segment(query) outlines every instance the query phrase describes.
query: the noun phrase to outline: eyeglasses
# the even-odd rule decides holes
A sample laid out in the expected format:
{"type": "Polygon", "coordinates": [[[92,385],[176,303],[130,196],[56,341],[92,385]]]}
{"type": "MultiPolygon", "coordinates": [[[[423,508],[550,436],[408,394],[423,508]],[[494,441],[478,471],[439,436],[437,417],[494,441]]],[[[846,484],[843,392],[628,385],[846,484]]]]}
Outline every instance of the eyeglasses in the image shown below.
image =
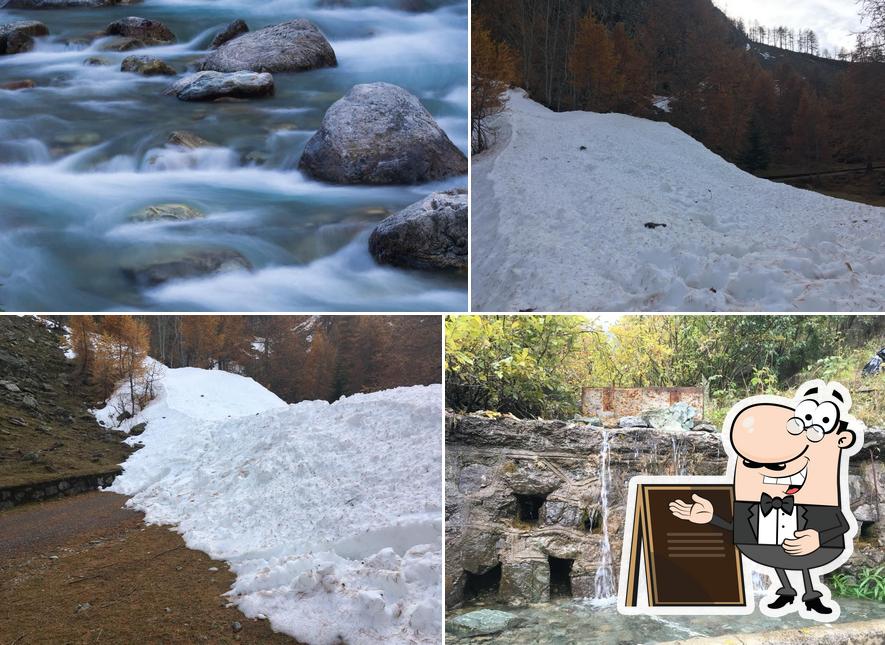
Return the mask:
{"type": "Polygon", "coordinates": [[[825,435],[825,431],[821,426],[813,424],[807,427],[799,417],[792,417],[787,421],[786,428],[791,435],[798,435],[804,432],[806,433],[806,438],[810,441],[816,443],[822,440],[825,435]]]}

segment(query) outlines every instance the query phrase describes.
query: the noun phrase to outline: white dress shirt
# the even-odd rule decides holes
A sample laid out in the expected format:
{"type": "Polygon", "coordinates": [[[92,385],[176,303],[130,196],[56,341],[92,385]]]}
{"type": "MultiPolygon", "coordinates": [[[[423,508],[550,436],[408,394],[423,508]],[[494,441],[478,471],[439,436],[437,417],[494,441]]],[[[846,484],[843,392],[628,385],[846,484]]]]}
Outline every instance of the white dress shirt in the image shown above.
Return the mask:
{"type": "Polygon", "coordinates": [[[793,539],[795,531],[797,530],[797,506],[794,505],[791,514],[786,514],[782,509],[772,508],[770,512],[767,516],[763,515],[761,505],[757,511],[758,515],[758,544],[764,544],[777,545],[782,544],[785,539],[793,539]]]}

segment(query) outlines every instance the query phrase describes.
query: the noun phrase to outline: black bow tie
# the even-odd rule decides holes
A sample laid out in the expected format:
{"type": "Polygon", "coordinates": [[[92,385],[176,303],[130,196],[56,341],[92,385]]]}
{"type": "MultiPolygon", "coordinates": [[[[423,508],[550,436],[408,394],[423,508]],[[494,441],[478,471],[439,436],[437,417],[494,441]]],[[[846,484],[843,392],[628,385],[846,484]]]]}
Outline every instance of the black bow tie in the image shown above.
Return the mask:
{"type": "Polygon", "coordinates": [[[782,510],[786,514],[792,514],[794,506],[794,498],[792,495],[781,498],[782,497],[772,497],[765,493],[763,493],[761,497],[760,504],[763,516],[767,516],[773,508],[782,510]]]}

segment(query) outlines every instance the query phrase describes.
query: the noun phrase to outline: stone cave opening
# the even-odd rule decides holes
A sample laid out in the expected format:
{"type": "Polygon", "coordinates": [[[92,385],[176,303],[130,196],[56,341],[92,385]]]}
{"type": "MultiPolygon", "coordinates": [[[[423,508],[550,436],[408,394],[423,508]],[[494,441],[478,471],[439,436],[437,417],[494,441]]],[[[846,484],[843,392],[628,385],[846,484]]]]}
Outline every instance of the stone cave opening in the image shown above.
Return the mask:
{"type": "Polygon", "coordinates": [[[540,509],[546,499],[547,495],[535,495],[515,494],[518,508],[518,519],[523,522],[534,524],[539,523],[540,509]]]}
{"type": "Polygon", "coordinates": [[[482,597],[487,597],[496,596],[498,592],[500,584],[502,569],[501,564],[499,563],[486,572],[481,574],[476,574],[465,570],[465,581],[464,596],[465,600],[472,600],[482,597]]]}
{"type": "Polygon", "coordinates": [[[572,597],[571,580],[570,576],[574,560],[572,559],[563,559],[549,556],[548,559],[550,574],[550,597],[572,597]]]}

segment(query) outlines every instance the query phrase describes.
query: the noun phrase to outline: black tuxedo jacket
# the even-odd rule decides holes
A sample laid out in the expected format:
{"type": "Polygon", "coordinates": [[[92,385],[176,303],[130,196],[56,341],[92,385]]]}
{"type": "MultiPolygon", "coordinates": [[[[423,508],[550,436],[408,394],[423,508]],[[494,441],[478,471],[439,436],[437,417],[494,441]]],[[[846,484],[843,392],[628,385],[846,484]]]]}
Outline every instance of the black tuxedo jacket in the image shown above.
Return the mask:
{"type": "MultiPolygon", "coordinates": [[[[796,504],[797,520],[797,531],[812,529],[819,533],[821,547],[845,549],[844,535],[850,527],[839,506],[805,505],[796,504]]],[[[734,544],[758,544],[758,526],[759,502],[735,501],[734,506],[734,522],[727,522],[715,515],[711,523],[726,530],[734,532],[734,544]]]]}

